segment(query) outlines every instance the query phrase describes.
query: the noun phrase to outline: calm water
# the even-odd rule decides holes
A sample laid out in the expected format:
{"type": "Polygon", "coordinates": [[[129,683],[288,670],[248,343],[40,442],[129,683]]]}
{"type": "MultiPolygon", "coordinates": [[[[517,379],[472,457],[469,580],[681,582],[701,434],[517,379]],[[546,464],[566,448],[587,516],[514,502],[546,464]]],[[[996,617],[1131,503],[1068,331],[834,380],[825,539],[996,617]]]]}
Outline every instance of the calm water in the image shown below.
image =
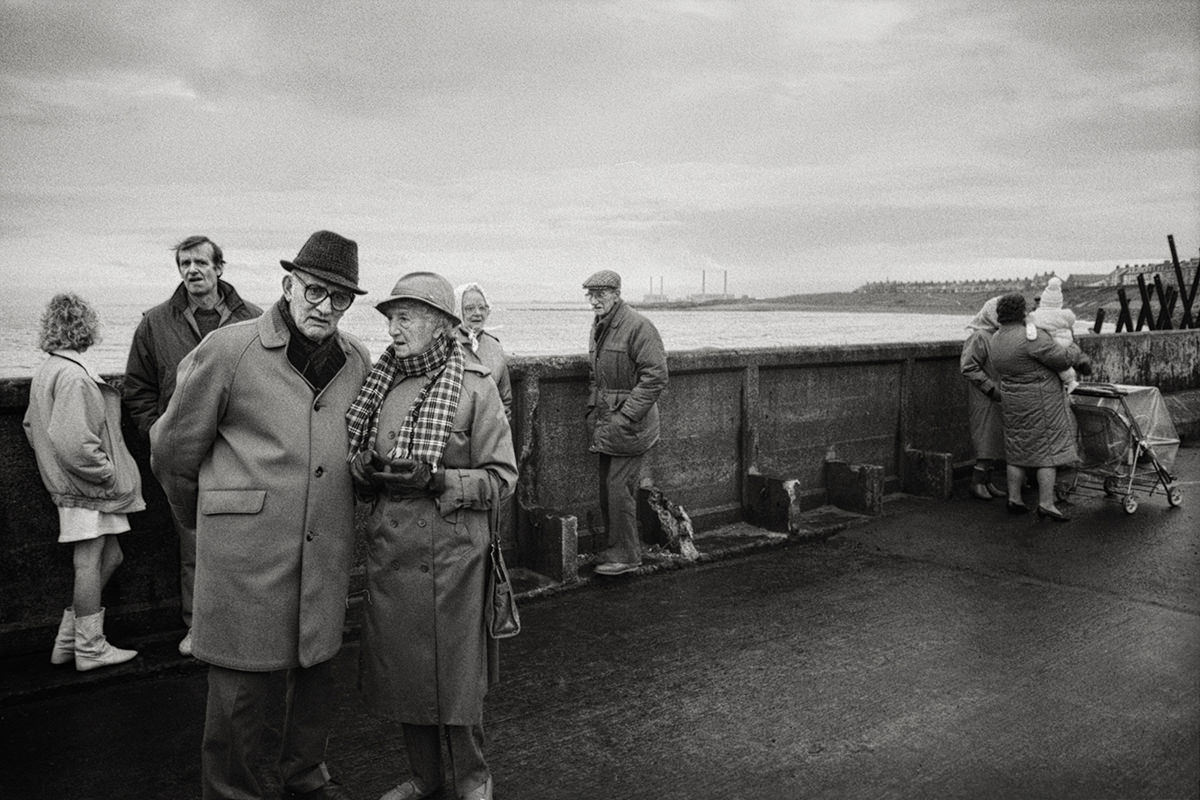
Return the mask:
{"type": "MultiPolygon", "coordinates": [[[[814,345],[963,340],[970,316],[933,314],[779,311],[655,310],[647,312],[658,328],[668,351],[814,345]]],[[[510,355],[536,356],[586,353],[586,341],[592,313],[583,302],[575,305],[497,305],[491,314],[491,327],[510,355]]],[[[0,378],[29,376],[42,357],[34,337],[41,308],[0,302],[0,378]]],[[[89,351],[93,360],[104,374],[123,372],[131,338],[143,310],[153,302],[96,304],[102,323],[103,341],[89,351]]],[[[354,305],[343,318],[342,328],[360,337],[375,357],[388,345],[383,318],[371,305],[354,305]]]]}

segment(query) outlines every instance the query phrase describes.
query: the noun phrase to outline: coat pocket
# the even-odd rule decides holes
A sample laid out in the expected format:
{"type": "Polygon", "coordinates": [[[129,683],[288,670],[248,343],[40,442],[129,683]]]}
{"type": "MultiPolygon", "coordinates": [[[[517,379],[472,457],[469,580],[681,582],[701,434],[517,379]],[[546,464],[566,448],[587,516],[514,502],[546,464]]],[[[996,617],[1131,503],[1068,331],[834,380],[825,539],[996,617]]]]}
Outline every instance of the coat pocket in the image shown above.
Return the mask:
{"type": "Polygon", "coordinates": [[[266,490],[210,490],[203,493],[200,500],[200,513],[207,516],[223,514],[256,514],[261,512],[264,506],[266,490]]]}

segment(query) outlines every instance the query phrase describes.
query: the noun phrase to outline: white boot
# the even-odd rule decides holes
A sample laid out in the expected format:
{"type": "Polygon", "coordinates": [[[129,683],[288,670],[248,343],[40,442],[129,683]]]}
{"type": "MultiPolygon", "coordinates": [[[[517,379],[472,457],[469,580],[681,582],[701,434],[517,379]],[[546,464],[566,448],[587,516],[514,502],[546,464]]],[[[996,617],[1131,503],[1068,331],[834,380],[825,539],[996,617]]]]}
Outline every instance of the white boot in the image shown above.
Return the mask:
{"type": "Polygon", "coordinates": [[[75,644],[75,619],[73,607],[69,607],[64,610],[50,659],[51,664],[58,665],[70,663],[74,660],[75,644]]]}
{"type": "Polygon", "coordinates": [[[108,643],[103,631],[105,609],[101,608],[99,612],[85,617],[75,617],[75,662],[77,671],[85,671],[101,667],[118,664],[131,660],[137,655],[137,651],[117,648],[108,643]]]}

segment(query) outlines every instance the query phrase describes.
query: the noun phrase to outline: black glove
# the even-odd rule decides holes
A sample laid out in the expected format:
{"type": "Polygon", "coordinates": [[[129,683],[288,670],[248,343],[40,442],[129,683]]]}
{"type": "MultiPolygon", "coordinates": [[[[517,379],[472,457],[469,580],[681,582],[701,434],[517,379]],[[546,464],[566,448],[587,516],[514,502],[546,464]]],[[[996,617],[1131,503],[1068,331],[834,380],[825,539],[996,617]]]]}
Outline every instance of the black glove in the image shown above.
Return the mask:
{"type": "Polygon", "coordinates": [[[398,491],[426,490],[430,488],[432,471],[429,465],[412,459],[396,459],[384,462],[386,469],[375,472],[371,479],[375,484],[387,490],[398,491]]]}
{"type": "Polygon", "coordinates": [[[986,393],[988,398],[994,402],[1001,402],[1001,395],[998,389],[993,386],[988,389],[986,393]]]}
{"type": "Polygon", "coordinates": [[[1092,374],[1092,364],[1091,359],[1085,356],[1075,365],[1075,369],[1078,374],[1084,376],[1088,376],[1092,374]]]}
{"type": "Polygon", "coordinates": [[[355,483],[361,486],[369,487],[373,485],[373,476],[386,464],[380,455],[374,450],[361,451],[354,456],[350,462],[350,472],[355,483]]]}

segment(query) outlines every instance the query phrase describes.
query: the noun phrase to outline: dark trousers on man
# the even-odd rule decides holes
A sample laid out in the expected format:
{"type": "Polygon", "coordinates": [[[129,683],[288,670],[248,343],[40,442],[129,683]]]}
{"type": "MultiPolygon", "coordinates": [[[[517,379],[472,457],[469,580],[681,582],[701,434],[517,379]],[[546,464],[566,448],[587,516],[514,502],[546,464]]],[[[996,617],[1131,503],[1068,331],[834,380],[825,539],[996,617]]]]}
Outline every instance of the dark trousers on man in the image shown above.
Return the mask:
{"type": "Polygon", "coordinates": [[[283,789],[299,793],[318,789],[330,780],[324,758],[337,700],[331,660],[311,667],[269,672],[251,672],[210,666],[206,716],[202,748],[202,795],[205,800],[260,800],[263,796],[256,771],[261,762],[263,733],[267,724],[268,704],[277,695],[278,679],[286,681],[286,710],[280,731],[282,742],[278,765],[283,789]]]}
{"type": "Polygon", "coordinates": [[[637,564],[641,562],[641,544],[637,524],[637,511],[636,502],[644,455],[620,456],[599,454],[599,490],[601,510],[609,545],[601,554],[602,561],[637,564]]]}
{"type": "Polygon", "coordinates": [[[487,782],[490,774],[483,754],[484,732],[481,725],[461,726],[414,725],[405,723],[402,727],[406,750],[412,774],[426,788],[440,786],[443,781],[443,769],[441,753],[441,731],[445,731],[455,794],[462,796],[487,782]]]}

